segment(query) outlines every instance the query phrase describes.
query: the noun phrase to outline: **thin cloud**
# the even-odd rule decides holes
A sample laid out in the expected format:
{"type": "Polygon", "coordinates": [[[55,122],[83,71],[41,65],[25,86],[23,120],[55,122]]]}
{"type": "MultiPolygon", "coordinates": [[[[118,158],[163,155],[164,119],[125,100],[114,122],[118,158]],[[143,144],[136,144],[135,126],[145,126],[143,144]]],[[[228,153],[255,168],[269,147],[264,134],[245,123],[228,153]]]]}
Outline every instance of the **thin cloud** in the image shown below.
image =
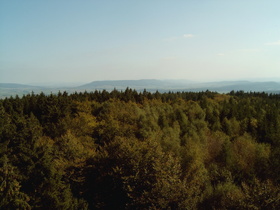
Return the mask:
{"type": "Polygon", "coordinates": [[[264,44],[267,45],[280,45],[280,40],[279,40],[275,42],[271,42],[264,44]]]}
{"type": "Polygon", "coordinates": [[[195,35],[193,34],[184,34],[184,35],[180,37],[178,36],[171,37],[163,39],[162,41],[169,42],[175,41],[183,38],[189,39],[195,37],[195,35]]]}
{"type": "Polygon", "coordinates": [[[219,53],[216,55],[221,56],[225,56],[225,54],[223,53],[219,53]]]}
{"type": "Polygon", "coordinates": [[[194,34],[184,34],[183,37],[186,38],[193,38],[194,36],[194,34]]]}

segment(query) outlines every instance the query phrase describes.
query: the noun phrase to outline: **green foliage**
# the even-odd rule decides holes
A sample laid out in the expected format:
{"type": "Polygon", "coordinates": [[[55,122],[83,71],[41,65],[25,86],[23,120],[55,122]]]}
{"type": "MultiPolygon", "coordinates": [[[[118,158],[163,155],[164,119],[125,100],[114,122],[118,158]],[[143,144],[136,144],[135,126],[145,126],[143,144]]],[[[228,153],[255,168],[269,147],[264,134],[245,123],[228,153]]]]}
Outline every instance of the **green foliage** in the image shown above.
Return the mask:
{"type": "Polygon", "coordinates": [[[280,191],[279,186],[275,186],[270,180],[266,180],[265,182],[261,182],[259,181],[260,180],[254,179],[252,184],[250,186],[244,183],[242,183],[242,187],[244,194],[244,196],[242,204],[244,208],[251,209],[278,209],[280,205],[280,191]]]}
{"type": "Polygon", "coordinates": [[[112,92],[100,91],[69,94],[63,93],[46,95],[42,93],[38,95],[33,94],[20,97],[0,99],[0,209],[6,209],[279,209],[280,153],[280,97],[276,94],[233,92],[229,94],[219,94],[208,91],[204,92],[150,93],[145,90],[141,93],[128,88],[123,92],[114,89],[112,92]]]}
{"type": "Polygon", "coordinates": [[[240,205],[239,204],[240,200],[242,200],[242,196],[243,196],[242,192],[236,185],[231,182],[225,182],[227,183],[223,183],[219,184],[213,188],[207,189],[205,193],[205,196],[202,203],[198,206],[202,209],[238,209],[240,205]]]}
{"type": "Polygon", "coordinates": [[[3,209],[23,209],[27,210],[31,208],[28,202],[29,202],[29,197],[19,189],[21,188],[19,181],[19,174],[16,173],[16,168],[9,163],[7,156],[4,156],[3,159],[4,159],[3,164],[0,169],[0,208],[3,209]]]}

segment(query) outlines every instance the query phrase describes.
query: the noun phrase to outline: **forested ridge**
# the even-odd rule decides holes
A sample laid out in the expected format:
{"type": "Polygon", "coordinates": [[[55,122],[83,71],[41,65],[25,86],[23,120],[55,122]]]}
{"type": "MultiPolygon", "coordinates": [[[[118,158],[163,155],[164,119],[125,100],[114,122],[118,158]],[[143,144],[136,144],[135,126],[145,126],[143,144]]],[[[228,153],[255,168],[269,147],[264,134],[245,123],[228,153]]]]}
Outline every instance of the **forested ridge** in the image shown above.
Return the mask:
{"type": "Polygon", "coordinates": [[[128,88],[124,91],[100,91],[69,94],[65,92],[56,94],[29,94],[22,97],[11,97],[0,100],[0,209],[280,209],[280,95],[254,92],[247,93],[240,91],[223,94],[208,91],[202,92],[187,92],[151,93],[146,91],[138,92],[128,88]]]}

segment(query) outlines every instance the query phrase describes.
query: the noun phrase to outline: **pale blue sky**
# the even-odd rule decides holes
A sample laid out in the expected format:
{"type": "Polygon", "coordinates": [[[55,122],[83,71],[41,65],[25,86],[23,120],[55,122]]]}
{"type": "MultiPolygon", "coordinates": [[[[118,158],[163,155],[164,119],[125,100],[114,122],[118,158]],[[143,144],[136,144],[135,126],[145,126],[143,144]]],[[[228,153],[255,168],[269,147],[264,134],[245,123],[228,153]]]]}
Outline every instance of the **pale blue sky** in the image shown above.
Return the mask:
{"type": "Polygon", "coordinates": [[[85,0],[81,1],[65,0],[0,0],[0,82],[32,83],[37,82],[90,82],[96,80],[131,79],[184,79],[200,81],[211,81],[268,78],[280,78],[280,0],[237,0],[233,1],[221,0],[143,0],[139,1],[127,0],[85,0]]]}

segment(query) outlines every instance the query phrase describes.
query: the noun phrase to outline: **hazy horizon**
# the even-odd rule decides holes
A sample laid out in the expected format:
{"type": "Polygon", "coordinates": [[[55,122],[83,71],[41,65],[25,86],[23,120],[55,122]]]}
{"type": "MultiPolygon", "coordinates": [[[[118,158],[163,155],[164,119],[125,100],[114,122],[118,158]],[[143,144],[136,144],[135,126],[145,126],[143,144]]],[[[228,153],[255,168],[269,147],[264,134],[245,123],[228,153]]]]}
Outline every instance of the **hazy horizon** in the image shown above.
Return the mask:
{"type": "Polygon", "coordinates": [[[220,0],[208,1],[168,1],[162,0],[133,2],[128,0],[112,1],[38,1],[32,0],[22,1],[17,0],[0,2],[0,83],[38,84],[85,84],[93,81],[155,79],[161,80],[178,79],[183,79],[202,82],[247,80],[252,81],[280,81],[280,15],[279,11],[280,2],[275,0],[267,1],[260,0],[248,1],[224,1],[220,0]]]}
{"type": "Polygon", "coordinates": [[[264,78],[256,79],[244,78],[246,79],[232,80],[204,80],[206,81],[201,80],[197,80],[179,79],[142,79],[128,80],[130,79],[124,80],[109,80],[111,79],[105,80],[95,80],[84,82],[51,82],[53,81],[47,82],[49,81],[43,82],[31,82],[27,83],[7,82],[0,82],[0,84],[11,84],[28,85],[36,87],[43,87],[58,88],[77,87],[95,82],[106,82],[111,81],[109,82],[118,81],[124,81],[124,83],[127,81],[133,81],[150,80],[154,80],[158,81],[167,82],[167,84],[170,82],[174,84],[178,81],[178,84],[186,84],[184,85],[190,84],[188,85],[195,84],[203,84],[212,83],[214,84],[223,83],[250,82],[252,83],[257,82],[262,82],[260,83],[269,82],[273,82],[280,83],[280,78],[264,78]]]}

